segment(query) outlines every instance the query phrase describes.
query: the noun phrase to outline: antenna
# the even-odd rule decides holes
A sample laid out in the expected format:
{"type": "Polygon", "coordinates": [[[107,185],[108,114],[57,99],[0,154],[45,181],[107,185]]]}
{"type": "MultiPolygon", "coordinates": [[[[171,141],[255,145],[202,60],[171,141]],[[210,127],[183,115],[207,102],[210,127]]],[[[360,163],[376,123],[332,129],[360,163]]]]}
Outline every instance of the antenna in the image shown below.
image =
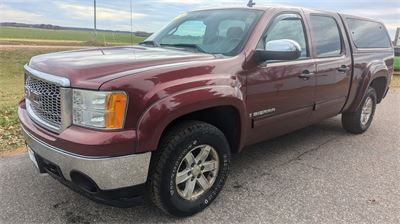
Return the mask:
{"type": "Polygon", "coordinates": [[[252,7],[257,4],[254,2],[252,1],[254,0],[249,0],[249,3],[248,1],[247,6],[251,8],[252,7]]]}
{"type": "Polygon", "coordinates": [[[96,10],[96,0],[94,0],[94,36],[96,41],[97,31],[97,23],[96,19],[97,21],[96,10]]]}
{"type": "Polygon", "coordinates": [[[131,33],[130,32],[131,43],[133,46],[133,23],[132,25],[133,21],[132,23],[133,17],[133,13],[132,4],[132,0],[130,0],[130,19],[131,33]]]}

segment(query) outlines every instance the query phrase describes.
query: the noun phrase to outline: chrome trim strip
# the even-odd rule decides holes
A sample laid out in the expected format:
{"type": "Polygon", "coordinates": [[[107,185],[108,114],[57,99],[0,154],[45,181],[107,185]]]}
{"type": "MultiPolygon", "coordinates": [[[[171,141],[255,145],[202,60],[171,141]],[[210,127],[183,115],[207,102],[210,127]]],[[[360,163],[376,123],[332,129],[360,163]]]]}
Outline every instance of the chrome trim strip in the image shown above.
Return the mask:
{"type": "Polygon", "coordinates": [[[133,186],[145,183],[147,179],[151,156],[151,152],[140,154],[134,154],[126,156],[116,157],[84,157],[66,152],[63,150],[50,145],[42,141],[31,134],[21,125],[22,132],[29,147],[36,153],[47,160],[59,166],[64,177],[69,181],[71,181],[70,172],[74,170],[81,172],[92,178],[101,190],[109,190],[132,186],[133,186]]]}
{"type": "Polygon", "coordinates": [[[72,125],[72,121],[73,117],[72,112],[73,107],[72,103],[73,91],[71,88],[60,88],[61,102],[60,100],[61,106],[61,125],[58,131],[60,133],[70,126],[72,125]]]}
{"type": "Polygon", "coordinates": [[[26,72],[35,77],[44,81],[50,82],[58,85],[64,87],[70,87],[70,81],[68,78],[57,76],[50,74],[38,71],[30,67],[26,64],[24,66],[25,72],[26,72]]]}

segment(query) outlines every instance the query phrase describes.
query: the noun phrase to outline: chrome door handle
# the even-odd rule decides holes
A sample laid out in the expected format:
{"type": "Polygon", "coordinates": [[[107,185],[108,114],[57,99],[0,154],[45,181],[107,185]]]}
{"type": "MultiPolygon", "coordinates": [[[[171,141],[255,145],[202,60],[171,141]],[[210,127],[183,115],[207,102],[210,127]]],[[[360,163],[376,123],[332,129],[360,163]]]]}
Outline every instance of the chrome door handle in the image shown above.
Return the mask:
{"type": "Polygon", "coordinates": [[[345,73],[349,70],[349,67],[345,65],[343,65],[337,69],[338,72],[345,73]]]}
{"type": "Polygon", "coordinates": [[[304,80],[307,80],[311,78],[316,74],[312,72],[311,72],[308,70],[304,70],[303,73],[298,76],[300,78],[304,80]]]}

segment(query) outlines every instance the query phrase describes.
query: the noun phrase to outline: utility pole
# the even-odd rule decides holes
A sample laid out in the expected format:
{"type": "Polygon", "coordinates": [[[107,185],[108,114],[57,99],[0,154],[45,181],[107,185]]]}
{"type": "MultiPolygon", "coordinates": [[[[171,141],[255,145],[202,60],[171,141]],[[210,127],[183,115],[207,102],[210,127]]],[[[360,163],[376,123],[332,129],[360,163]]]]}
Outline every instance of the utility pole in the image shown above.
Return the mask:
{"type": "Polygon", "coordinates": [[[96,41],[97,31],[97,24],[95,23],[97,23],[96,19],[97,21],[96,16],[96,0],[94,0],[94,36],[96,41]]]}
{"type": "Polygon", "coordinates": [[[132,23],[133,17],[133,11],[132,4],[132,0],[130,0],[130,14],[131,12],[130,18],[131,32],[131,43],[133,46],[133,21],[132,23]]]}

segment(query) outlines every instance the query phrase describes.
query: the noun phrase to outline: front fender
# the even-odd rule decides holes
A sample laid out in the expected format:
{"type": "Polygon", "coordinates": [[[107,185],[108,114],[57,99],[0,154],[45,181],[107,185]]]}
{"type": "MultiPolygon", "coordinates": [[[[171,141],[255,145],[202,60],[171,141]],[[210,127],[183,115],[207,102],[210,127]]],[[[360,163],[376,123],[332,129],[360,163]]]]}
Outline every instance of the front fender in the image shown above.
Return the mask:
{"type": "Polygon", "coordinates": [[[387,78],[389,74],[389,70],[385,63],[382,61],[372,61],[369,66],[367,66],[363,73],[361,77],[360,83],[358,87],[356,95],[351,105],[346,112],[355,112],[360,107],[362,100],[373,80],[379,77],[385,77],[387,78]]]}
{"type": "MultiPolygon", "coordinates": [[[[138,122],[137,130],[138,140],[136,150],[138,153],[142,152],[153,151],[158,148],[158,144],[163,132],[168,125],[176,119],[184,115],[209,108],[221,106],[232,106],[237,109],[241,117],[241,126],[244,127],[245,118],[243,116],[245,114],[245,106],[242,91],[237,87],[222,85],[214,85],[210,86],[200,87],[180,92],[162,99],[156,102],[145,111],[138,122]]],[[[242,130],[241,137],[243,132],[242,130]]]]}

